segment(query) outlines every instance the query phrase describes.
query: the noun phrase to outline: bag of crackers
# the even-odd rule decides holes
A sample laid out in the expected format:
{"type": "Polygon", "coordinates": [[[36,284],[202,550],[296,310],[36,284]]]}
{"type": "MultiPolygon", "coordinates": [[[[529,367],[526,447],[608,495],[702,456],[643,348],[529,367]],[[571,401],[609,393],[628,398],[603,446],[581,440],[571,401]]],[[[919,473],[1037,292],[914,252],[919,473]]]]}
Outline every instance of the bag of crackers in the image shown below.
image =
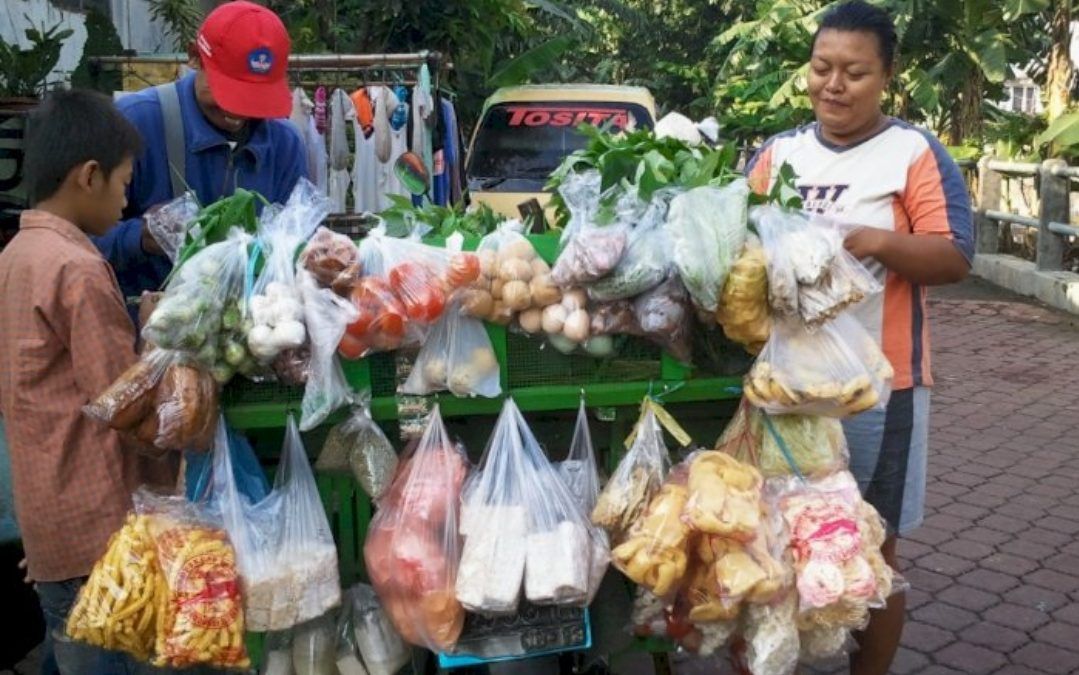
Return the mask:
{"type": "Polygon", "coordinates": [[[224,530],[195,505],[180,497],[160,496],[140,488],[133,497],[134,508],[119,531],[110,540],[107,551],[95,565],[68,618],[66,629],[68,637],[107,649],[123,651],[159,667],[178,668],[201,665],[217,668],[248,668],[250,664],[244,641],[245,625],[234,551],[224,530]]]}

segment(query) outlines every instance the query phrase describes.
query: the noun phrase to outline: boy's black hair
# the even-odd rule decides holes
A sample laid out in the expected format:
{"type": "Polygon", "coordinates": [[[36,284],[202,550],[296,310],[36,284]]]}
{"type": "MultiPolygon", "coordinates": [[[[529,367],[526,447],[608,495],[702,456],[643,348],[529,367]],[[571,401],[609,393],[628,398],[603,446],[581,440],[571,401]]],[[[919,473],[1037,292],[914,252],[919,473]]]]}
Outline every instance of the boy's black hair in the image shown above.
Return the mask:
{"type": "Polygon", "coordinates": [[[109,97],[95,91],[75,89],[50,93],[41,104],[30,113],[27,124],[25,140],[24,180],[30,205],[35,205],[53,196],[60,188],[73,168],[93,160],[97,161],[107,178],[125,159],[137,157],[142,152],[143,143],[140,133],[118,110],[109,97]]]}
{"type": "Polygon", "coordinates": [[[834,6],[824,14],[813,40],[814,47],[820,33],[827,29],[843,31],[855,31],[871,33],[877,37],[880,55],[886,69],[890,69],[894,63],[897,41],[895,26],[891,16],[887,11],[862,0],[849,0],[834,6]]]}

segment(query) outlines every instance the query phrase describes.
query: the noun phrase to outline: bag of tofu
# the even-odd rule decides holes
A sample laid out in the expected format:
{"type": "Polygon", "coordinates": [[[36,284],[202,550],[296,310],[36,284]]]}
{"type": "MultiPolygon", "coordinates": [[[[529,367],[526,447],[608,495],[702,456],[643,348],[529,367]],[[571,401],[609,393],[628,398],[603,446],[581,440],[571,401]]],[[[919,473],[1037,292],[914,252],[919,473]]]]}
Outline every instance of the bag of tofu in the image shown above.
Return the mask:
{"type": "Polygon", "coordinates": [[[486,615],[515,614],[522,593],[534,605],[586,606],[595,594],[609,561],[609,548],[603,533],[589,522],[588,517],[544,453],[513,400],[507,398],[478,470],[462,497],[461,533],[464,545],[456,583],[457,598],[467,610],[486,615]]]}

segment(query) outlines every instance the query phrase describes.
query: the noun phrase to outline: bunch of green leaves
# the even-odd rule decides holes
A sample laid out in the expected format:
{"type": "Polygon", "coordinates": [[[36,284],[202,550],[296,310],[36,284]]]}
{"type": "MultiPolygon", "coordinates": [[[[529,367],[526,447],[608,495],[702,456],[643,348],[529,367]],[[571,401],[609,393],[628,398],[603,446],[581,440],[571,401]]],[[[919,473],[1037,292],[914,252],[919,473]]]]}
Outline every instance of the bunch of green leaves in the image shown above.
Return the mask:
{"type": "Polygon", "coordinates": [[[389,235],[399,237],[408,236],[419,226],[436,236],[447,237],[458,232],[465,236],[480,237],[496,229],[498,224],[505,219],[493,211],[488,205],[484,204],[473,210],[466,211],[461,204],[451,207],[446,207],[430,204],[419,207],[414,206],[410,198],[398,195],[388,195],[393,205],[377,215],[385,222],[389,235]]]}
{"type": "MultiPolygon", "coordinates": [[[[64,41],[73,34],[73,30],[69,29],[60,30],[59,23],[47,29],[31,27],[24,31],[30,46],[25,49],[0,39],[0,97],[37,97],[43,92],[46,79],[58,62],[64,41]]],[[[27,22],[31,22],[30,16],[23,15],[27,22]]]]}
{"type": "Polygon", "coordinates": [[[674,138],[659,138],[650,130],[644,129],[625,134],[614,134],[591,125],[582,125],[577,129],[589,139],[585,147],[567,156],[551,176],[545,188],[555,193],[552,199],[556,214],[556,226],[563,227],[569,219],[568,209],[557,191],[570,174],[593,170],[599,171],[601,179],[600,223],[613,217],[615,203],[622,194],[634,191],[643,202],[649,202],[658,190],[678,187],[687,189],[707,185],[724,185],[738,176],[735,167],[738,149],[731,143],[712,148],[705,146],[693,146],[674,138]]]}
{"type": "Polygon", "coordinates": [[[259,202],[268,206],[268,201],[259,193],[238,187],[233,194],[201,209],[195,219],[189,224],[173,270],[165,282],[166,286],[176,272],[197,253],[211,244],[224,241],[233,227],[239,227],[251,234],[257,233],[258,219],[257,207],[259,202]]]}

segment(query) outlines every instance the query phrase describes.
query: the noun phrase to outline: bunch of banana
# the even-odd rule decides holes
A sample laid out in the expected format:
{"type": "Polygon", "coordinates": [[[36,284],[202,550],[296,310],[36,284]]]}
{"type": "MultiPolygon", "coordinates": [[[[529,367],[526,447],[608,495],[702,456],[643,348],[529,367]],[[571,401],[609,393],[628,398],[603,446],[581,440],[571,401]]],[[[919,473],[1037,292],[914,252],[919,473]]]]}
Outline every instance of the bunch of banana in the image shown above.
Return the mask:
{"type": "Polygon", "coordinates": [[[130,514],[123,526],[110,540],[106,553],[95,565],[87,582],[80,591],[75,605],[69,615],[66,630],[70,638],[111,650],[124,651],[141,660],[148,659],[155,643],[154,598],[161,580],[155,547],[148,530],[148,520],[146,516],[130,514]]]}

